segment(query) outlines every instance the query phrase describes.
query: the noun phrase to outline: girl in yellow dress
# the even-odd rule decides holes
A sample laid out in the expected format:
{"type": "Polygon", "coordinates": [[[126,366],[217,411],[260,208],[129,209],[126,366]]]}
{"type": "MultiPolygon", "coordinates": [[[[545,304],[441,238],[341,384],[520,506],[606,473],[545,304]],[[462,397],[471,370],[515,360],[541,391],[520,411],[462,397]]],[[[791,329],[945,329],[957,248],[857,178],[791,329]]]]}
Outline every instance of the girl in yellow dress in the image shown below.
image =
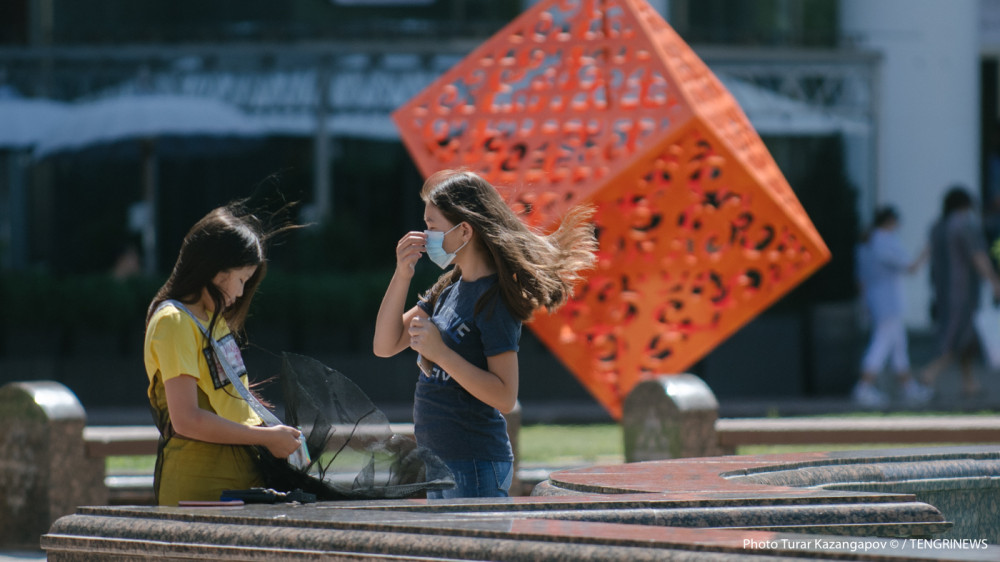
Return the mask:
{"type": "Polygon", "coordinates": [[[267,427],[229,380],[220,361],[227,361],[231,374],[247,385],[246,372],[235,336],[241,332],[252,297],[266,272],[264,245],[272,233],[265,233],[259,221],[238,203],[215,209],[195,224],[185,237],[174,269],[151,303],[146,322],[144,361],[149,381],[148,398],[161,435],[153,485],[159,505],[175,505],[184,500],[204,501],[219,500],[222,490],[247,488],[264,485],[255,462],[254,444],[264,447],[277,458],[287,458],[300,447],[300,430],[284,425],[267,427]],[[219,349],[224,357],[218,359],[213,349],[219,349]],[[218,342],[214,345],[208,339],[208,334],[218,342]]]}

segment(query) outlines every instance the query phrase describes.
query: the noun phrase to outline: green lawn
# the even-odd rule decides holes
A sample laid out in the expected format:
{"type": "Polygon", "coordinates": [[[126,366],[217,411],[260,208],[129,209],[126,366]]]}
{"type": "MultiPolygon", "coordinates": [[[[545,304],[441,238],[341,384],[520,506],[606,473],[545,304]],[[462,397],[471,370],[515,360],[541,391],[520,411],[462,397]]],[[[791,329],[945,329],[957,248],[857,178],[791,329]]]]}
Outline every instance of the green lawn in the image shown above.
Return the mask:
{"type": "MultiPolygon", "coordinates": [[[[593,425],[544,425],[526,426],[521,429],[519,448],[521,463],[528,464],[556,466],[582,464],[604,464],[624,462],[624,455],[621,428],[614,424],[593,425]]],[[[888,443],[884,444],[827,444],[805,445],[752,445],[742,446],[737,449],[737,454],[744,455],[771,454],[802,452],[869,449],[905,448],[919,446],[938,446],[934,444],[909,444],[888,443]]],[[[939,446],[952,446],[956,443],[944,443],[939,446]]]]}
{"type": "Polygon", "coordinates": [[[518,445],[520,462],[526,464],[544,464],[553,466],[575,464],[618,463],[623,462],[624,458],[621,427],[615,424],[590,424],[586,425],[526,425],[521,428],[518,445]]]}
{"type": "MultiPolygon", "coordinates": [[[[624,462],[624,457],[621,427],[615,424],[588,424],[584,425],[526,425],[521,428],[518,445],[520,462],[526,465],[566,466],[586,464],[608,464],[624,462]]],[[[761,445],[740,447],[736,454],[763,454],[817,451],[913,447],[913,444],[863,444],[829,445],[761,445]]],[[[136,457],[108,457],[107,462],[108,473],[152,473],[155,461],[154,457],[140,456],[136,457]]],[[[931,416],[955,415],[948,412],[902,412],[885,414],[877,413],[847,413],[843,417],[916,415],[931,416]]],[[[992,411],[982,411],[972,415],[999,415],[992,411]]]]}
{"type": "Polygon", "coordinates": [[[106,470],[107,474],[153,474],[155,467],[156,456],[112,456],[106,458],[106,470]]]}
{"type": "MultiPolygon", "coordinates": [[[[567,465],[623,462],[623,446],[620,426],[613,424],[595,424],[593,425],[533,425],[523,426],[519,435],[519,461],[526,464],[567,465]]],[[[108,457],[107,462],[107,471],[112,474],[143,473],[152,473],[155,463],[155,456],[133,456],[131,457],[108,457]]]]}

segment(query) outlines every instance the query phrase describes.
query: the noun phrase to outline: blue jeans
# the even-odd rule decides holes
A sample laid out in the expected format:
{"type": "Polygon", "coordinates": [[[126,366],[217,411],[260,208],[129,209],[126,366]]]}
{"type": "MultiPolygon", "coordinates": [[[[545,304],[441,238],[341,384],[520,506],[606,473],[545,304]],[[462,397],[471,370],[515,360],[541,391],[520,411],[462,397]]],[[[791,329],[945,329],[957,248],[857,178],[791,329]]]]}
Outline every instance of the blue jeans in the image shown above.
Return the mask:
{"type": "Polygon", "coordinates": [[[507,497],[513,476],[513,463],[509,461],[488,461],[469,459],[449,460],[444,461],[455,477],[456,487],[451,489],[443,490],[431,490],[427,492],[427,499],[447,499],[467,497],[507,497]]]}

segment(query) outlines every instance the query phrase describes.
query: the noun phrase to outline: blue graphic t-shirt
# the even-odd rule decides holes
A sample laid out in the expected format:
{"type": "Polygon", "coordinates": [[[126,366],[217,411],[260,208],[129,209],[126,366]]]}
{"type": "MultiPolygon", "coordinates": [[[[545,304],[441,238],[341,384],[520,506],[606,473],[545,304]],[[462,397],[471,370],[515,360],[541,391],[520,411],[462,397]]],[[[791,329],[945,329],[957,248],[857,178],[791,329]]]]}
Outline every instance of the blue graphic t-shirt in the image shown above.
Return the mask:
{"type": "MultiPolygon", "coordinates": [[[[414,428],[417,441],[444,459],[473,459],[495,461],[513,461],[505,420],[499,411],[471,395],[446,372],[432,362],[425,363],[417,383],[414,406],[414,428]]],[[[482,369],[487,369],[487,358],[508,351],[517,351],[522,322],[513,318],[502,298],[496,293],[477,315],[475,308],[480,296],[496,284],[498,276],[492,275],[470,282],[461,280],[442,290],[432,312],[424,300],[417,303],[439,330],[446,345],[472,364],[482,369]]]]}

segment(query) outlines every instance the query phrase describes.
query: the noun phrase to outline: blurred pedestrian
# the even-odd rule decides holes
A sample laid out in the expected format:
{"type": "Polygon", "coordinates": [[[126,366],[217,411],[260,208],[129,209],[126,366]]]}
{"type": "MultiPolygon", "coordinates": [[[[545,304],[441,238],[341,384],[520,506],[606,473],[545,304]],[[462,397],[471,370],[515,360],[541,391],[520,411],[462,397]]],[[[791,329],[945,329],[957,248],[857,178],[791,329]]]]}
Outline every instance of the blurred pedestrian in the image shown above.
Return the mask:
{"type": "Polygon", "coordinates": [[[981,388],[971,369],[979,346],[973,319],[980,300],[981,281],[990,283],[994,300],[1000,298],[1000,280],[989,258],[982,225],[975,212],[973,198],[963,186],[954,186],[944,196],[941,216],[931,229],[928,245],[930,251],[931,279],[934,296],[932,314],[937,328],[939,353],[922,371],[921,379],[924,384],[933,389],[940,374],[955,360],[959,363],[962,379],[962,396],[974,397],[981,388]]]}
{"type": "Polygon", "coordinates": [[[915,272],[924,260],[926,251],[914,259],[906,251],[897,233],[900,218],[896,210],[890,206],[883,206],[876,211],[871,232],[858,248],[857,267],[861,292],[871,323],[871,339],[862,360],[861,376],[852,393],[852,398],[858,405],[869,408],[883,408],[889,405],[889,397],[877,387],[878,376],[889,360],[905,402],[911,405],[925,404],[931,397],[931,391],[911,377],[907,335],[904,321],[905,305],[902,276],[915,272]]]}
{"type": "Polygon", "coordinates": [[[593,266],[596,241],[588,209],[578,208],[568,212],[558,230],[547,236],[536,233],[524,225],[487,181],[472,172],[444,171],[429,177],[421,191],[427,230],[408,232],[396,246],[396,268],[378,312],[373,348],[377,356],[390,358],[409,347],[418,352],[420,372],[415,392],[414,419],[416,442],[437,454],[455,474],[456,489],[428,492],[428,498],[507,496],[512,479],[513,455],[502,412],[509,412],[516,405],[518,386],[518,347],[522,324],[540,307],[556,308],[568,299],[581,270],[593,266]],[[453,264],[411,309],[405,306],[417,260],[424,254],[441,269],[453,264]]]}
{"type": "Polygon", "coordinates": [[[225,489],[244,489],[264,485],[251,445],[263,446],[277,458],[287,458],[300,448],[300,430],[285,425],[263,426],[261,417],[243,395],[247,382],[246,370],[234,335],[241,332],[253,295],[266,272],[265,243],[271,233],[266,233],[260,221],[237,203],[211,211],[191,228],[183,241],[178,258],[170,277],[157,293],[148,310],[143,358],[149,380],[148,397],[161,436],[154,476],[154,490],[158,505],[177,505],[179,501],[217,501],[225,489]]]}
{"type": "Polygon", "coordinates": [[[141,260],[141,256],[138,243],[132,240],[128,240],[122,245],[111,271],[112,277],[119,281],[124,281],[142,273],[141,260]]]}

